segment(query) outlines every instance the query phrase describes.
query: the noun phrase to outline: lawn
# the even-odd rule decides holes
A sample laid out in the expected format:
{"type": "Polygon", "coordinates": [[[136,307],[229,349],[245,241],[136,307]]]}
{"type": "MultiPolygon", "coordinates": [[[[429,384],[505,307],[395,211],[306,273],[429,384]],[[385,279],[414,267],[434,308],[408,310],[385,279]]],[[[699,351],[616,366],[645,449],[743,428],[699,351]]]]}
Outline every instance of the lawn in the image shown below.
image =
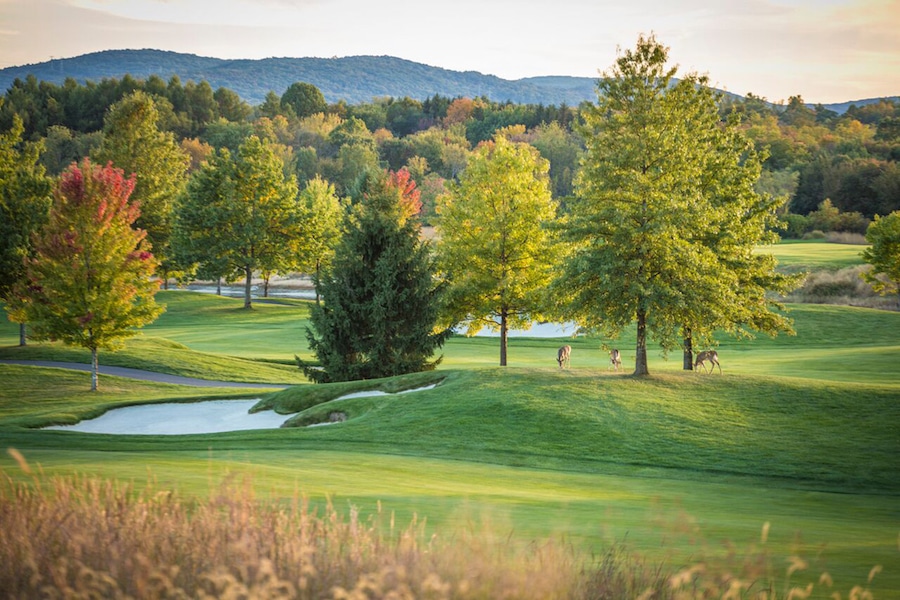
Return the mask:
{"type": "Polygon", "coordinates": [[[778,260],[780,267],[793,272],[821,269],[836,270],[857,265],[863,264],[861,254],[865,246],[850,244],[841,244],[810,240],[785,240],[776,245],[762,247],[757,251],[773,254],[778,260]]]}
{"type": "MultiPolygon", "coordinates": [[[[498,368],[498,339],[453,337],[444,348],[444,361],[436,372],[363,385],[394,391],[439,381],[437,388],[406,394],[334,400],[363,384],[302,385],[264,397],[263,404],[315,421],[335,409],[347,413],[349,421],[335,426],[180,436],[122,436],[34,430],[33,426],[86,419],[116,405],[248,395],[231,389],[199,389],[102,377],[100,393],[89,393],[87,373],[0,364],[0,445],[17,449],[46,475],[80,473],[127,481],[155,480],[157,485],[204,498],[226,480],[248,476],[260,496],[284,500],[299,491],[314,502],[357,507],[363,516],[381,509],[394,513],[399,523],[425,517],[430,531],[452,536],[476,523],[488,523],[497,536],[525,540],[554,538],[598,552],[616,541],[675,568],[703,556],[765,547],[776,573],[783,576],[793,555],[807,558],[808,568],[793,578],[814,583],[826,569],[844,598],[853,585],[866,586],[871,567],[882,565],[870,588],[881,598],[900,596],[900,504],[900,313],[846,307],[792,305],[797,336],[720,342],[723,376],[682,372],[680,356],[650,351],[651,378],[638,379],[608,371],[603,343],[621,348],[627,372],[633,365],[633,334],[619,340],[510,338],[510,367],[498,368]],[[555,349],[564,342],[573,345],[572,368],[563,372],[555,364],[555,349]],[[766,522],[770,533],[764,545],[759,537],[766,522]]],[[[171,372],[238,381],[301,382],[292,355],[307,352],[303,333],[309,313],[305,302],[257,303],[252,311],[243,311],[238,300],[174,291],[160,294],[169,311],[121,353],[101,353],[101,362],[148,365],[171,372]]],[[[17,328],[0,323],[0,357],[34,356],[73,360],[79,357],[54,344],[15,348],[17,328]]],[[[22,477],[14,460],[3,453],[0,468],[7,476],[22,477]]]]}

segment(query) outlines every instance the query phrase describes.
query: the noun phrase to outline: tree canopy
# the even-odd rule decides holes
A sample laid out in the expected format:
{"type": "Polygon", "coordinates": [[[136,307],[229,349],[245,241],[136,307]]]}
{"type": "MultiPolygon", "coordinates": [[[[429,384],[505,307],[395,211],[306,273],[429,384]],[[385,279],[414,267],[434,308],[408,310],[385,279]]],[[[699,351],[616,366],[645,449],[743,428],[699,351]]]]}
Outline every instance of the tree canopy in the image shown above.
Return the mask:
{"type": "Polygon", "coordinates": [[[159,130],[160,114],[152,97],[140,90],[127,96],[112,106],[104,121],[104,132],[102,144],[93,153],[94,161],[99,164],[111,163],[130,175],[135,174],[134,190],[130,200],[140,205],[140,216],[136,225],[146,231],[148,239],[162,268],[164,281],[169,271],[178,270],[171,259],[169,247],[172,225],[172,213],[175,202],[185,185],[190,158],[181,148],[173,133],[159,130]]]}
{"type": "MultiPolygon", "coordinates": [[[[23,126],[18,117],[9,131],[0,134],[0,298],[8,299],[14,285],[25,276],[25,260],[34,255],[33,236],[47,221],[51,203],[51,180],[45,174],[43,166],[39,163],[40,143],[26,143],[22,140],[23,126]]],[[[26,345],[25,326],[22,322],[20,329],[20,345],[26,345]]]]}
{"type": "Polygon", "coordinates": [[[327,105],[324,96],[317,86],[304,82],[295,82],[290,85],[281,96],[280,101],[282,106],[289,106],[293,111],[296,117],[301,118],[326,111],[327,105]]]}
{"type": "Polygon", "coordinates": [[[871,270],[864,273],[864,277],[873,287],[877,291],[883,294],[893,293],[900,295],[900,211],[895,211],[883,217],[877,216],[867,230],[866,237],[871,246],[863,251],[862,255],[864,260],[873,266],[871,270]]]}
{"type": "Polygon", "coordinates": [[[134,179],[125,179],[122,171],[111,166],[98,167],[85,158],[80,166],[74,164],[60,176],[48,222],[36,238],[34,257],[27,260],[25,279],[18,283],[11,299],[11,318],[17,322],[29,322],[35,339],[52,339],[89,349],[92,355],[92,391],[98,388],[98,349],[117,349],[123,340],[136,334],[139,328],[155,319],[162,311],[153,298],[159,283],[150,279],[157,264],[146,240],[146,232],[132,228],[139,215],[139,208],[128,200],[134,186],[134,179]]]}
{"type": "Polygon", "coordinates": [[[301,261],[300,252],[305,234],[295,178],[285,176],[283,162],[270,143],[252,135],[240,147],[235,156],[225,149],[220,150],[193,176],[176,212],[175,241],[176,250],[182,262],[197,263],[206,274],[229,279],[243,277],[245,282],[244,306],[251,308],[252,277],[255,271],[282,273],[292,271],[301,261]]]}
{"type": "Polygon", "coordinates": [[[546,301],[544,293],[556,267],[559,253],[549,226],[556,218],[556,204],[551,197],[547,163],[531,145],[509,141],[501,132],[493,140],[477,147],[457,183],[452,183],[448,194],[437,199],[440,268],[449,283],[446,304],[446,319],[452,324],[463,322],[471,334],[485,327],[500,332],[500,366],[507,365],[507,333],[510,328],[526,328],[541,317],[546,301]]]}
{"type": "MultiPolygon", "coordinates": [[[[302,272],[320,277],[321,269],[330,265],[336,247],[340,240],[345,207],[335,193],[334,186],[321,178],[316,177],[309,181],[301,192],[299,198],[301,217],[305,229],[304,246],[299,252],[300,260],[297,268],[302,272]]],[[[317,303],[320,299],[317,287],[316,296],[317,303]]]]}
{"type": "Polygon", "coordinates": [[[679,339],[710,333],[716,327],[736,332],[749,328],[773,333],[789,328],[789,321],[771,310],[779,307],[765,297],[766,289],[786,286],[791,282],[774,273],[774,258],[753,254],[756,245],[773,239],[766,227],[775,221],[775,203],[753,191],[761,160],[742,136],[736,121],[720,122],[715,97],[705,77],[690,74],[674,82],[675,68],[667,67],[668,50],[654,39],[640,37],[635,50],[625,50],[598,83],[598,102],[584,111],[587,150],[577,180],[566,234],[574,249],[555,286],[559,297],[566,299],[565,311],[582,325],[615,338],[628,324],[637,323],[635,375],[647,375],[647,337],[653,337],[666,349],[675,347],[679,339]]]}

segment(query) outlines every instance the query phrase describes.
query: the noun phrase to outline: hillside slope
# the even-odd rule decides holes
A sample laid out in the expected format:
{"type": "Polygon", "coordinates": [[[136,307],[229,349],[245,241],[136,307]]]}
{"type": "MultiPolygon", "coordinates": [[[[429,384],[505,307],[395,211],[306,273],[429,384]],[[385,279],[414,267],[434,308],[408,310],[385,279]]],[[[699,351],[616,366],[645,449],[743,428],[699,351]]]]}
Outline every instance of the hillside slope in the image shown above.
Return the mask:
{"type": "MultiPolygon", "coordinates": [[[[15,79],[33,75],[39,80],[60,84],[68,77],[81,82],[123,77],[126,73],[142,80],[154,74],[167,80],[176,74],[182,81],[208,81],[213,88],[224,87],[235,91],[246,101],[254,105],[262,103],[267,93],[271,91],[281,95],[290,84],[299,81],[311,83],[320,88],[328,102],[344,101],[350,104],[369,102],[378,97],[408,97],[422,100],[437,94],[449,97],[486,97],[497,102],[506,102],[577,106],[580,102],[596,100],[596,77],[546,76],[509,80],[472,71],[454,71],[389,56],[361,56],[325,58],[270,58],[254,60],[227,60],[152,49],[137,50],[109,50],[34,64],[0,69],[0,90],[8,90],[15,79]]],[[[841,114],[852,104],[863,105],[881,100],[874,98],[824,105],[841,114]]]]}
{"type": "Polygon", "coordinates": [[[408,97],[422,99],[438,94],[450,97],[462,96],[471,97],[485,96],[493,100],[519,103],[574,104],[595,98],[593,78],[537,78],[512,81],[481,73],[453,71],[388,56],[358,56],[339,58],[271,58],[255,60],[226,60],[172,52],[146,49],[142,50],[110,50],[64,59],[0,70],[0,89],[7,90],[15,79],[33,75],[40,80],[61,84],[68,76],[80,82],[121,77],[126,74],[142,79],[155,74],[167,80],[175,74],[183,81],[208,81],[213,88],[224,87],[234,90],[250,104],[261,104],[269,90],[281,95],[290,84],[299,81],[311,83],[321,89],[328,103],[343,100],[350,104],[369,102],[378,97],[408,97]]]}

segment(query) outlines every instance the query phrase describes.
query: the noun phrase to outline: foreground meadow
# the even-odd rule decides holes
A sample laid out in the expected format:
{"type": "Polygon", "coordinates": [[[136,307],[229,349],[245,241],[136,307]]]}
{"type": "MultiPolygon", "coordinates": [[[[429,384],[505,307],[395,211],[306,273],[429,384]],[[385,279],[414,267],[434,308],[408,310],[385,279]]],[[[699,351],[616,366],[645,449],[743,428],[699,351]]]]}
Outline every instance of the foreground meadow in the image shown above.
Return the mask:
{"type": "MultiPolygon", "coordinates": [[[[739,342],[722,340],[723,376],[681,372],[679,356],[650,355],[651,377],[637,380],[608,370],[603,343],[622,347],[626,370],[634,363],[629,340],[566,339],[574,347],[571,370],[559,371],[553,358],[561,339],[511,338],[509,368],[499,369],[496,338],[452,338],[438,371],[393,380],[325,386],[302,385],[292,355],[305,353],[306,303],[284,300],[243,311],[239,301],[183,292],[162,293],[168,312],[121,353],[101,355],[101,362],[229,381],[284,383],[286,390],[264,396],[230,388],[202,389],[103,377],[99,394],[87,392],[88,374],[55,369],[0,364],[1,511],[4,530],[4,577],[22,576],[25,545],[40,557],[50,587],[118,585],[135,596],[176,597],[175,589],[221,595],[242,585],[257,595],[290,591],[299,597],[469,597],[637,597],[651,589],[656,597],[712,597],[768,591],[769,597],[900,596],[900,371],[900,313],[846,307],[793,305],[797,336],[739,342]],[[215,397],[260,397],[260,409],[275,408],[298,423],[315,423],[336,410],[349,418],[339,425],[171,437],[99,435],[33,429],[43,424],[75,422],[119,405],[215,397]],[[415,389],[432,382],[436,387],[406,394],[337,400],[358,389],[415,389]]],[[[0,358],[80,359],[77,352],[47,344],[15,349],[16,329],[0,324],[0,358]]]]}

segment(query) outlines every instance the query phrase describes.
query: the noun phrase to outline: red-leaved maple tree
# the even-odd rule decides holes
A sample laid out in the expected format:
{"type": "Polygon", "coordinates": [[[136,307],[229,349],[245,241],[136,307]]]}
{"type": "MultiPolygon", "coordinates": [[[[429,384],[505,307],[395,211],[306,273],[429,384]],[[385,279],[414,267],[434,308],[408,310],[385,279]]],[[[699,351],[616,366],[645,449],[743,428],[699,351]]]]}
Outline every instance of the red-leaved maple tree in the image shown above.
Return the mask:
{"type": "Polygon", "coordinates": [[[128,201],[135,182],[110,164],[100,167],[84,159],[81,165],[73,164],[60,176],[48,224],[34,237],[35,256],[26,262],[26,276],[17,288],[11,303],[11,317],[14,321],[30,323],[33,338],[40,340],[56,340],[91,350],[93,391],[98,388],[98,349],[119,349],[123,340],[136,334],[140,327],[154,320],[162,311],[153,298],[159,282],[150,279],[158,263],[150,251],[145,232],[132,226],[140,214],[139,206],[128,201]]]}

